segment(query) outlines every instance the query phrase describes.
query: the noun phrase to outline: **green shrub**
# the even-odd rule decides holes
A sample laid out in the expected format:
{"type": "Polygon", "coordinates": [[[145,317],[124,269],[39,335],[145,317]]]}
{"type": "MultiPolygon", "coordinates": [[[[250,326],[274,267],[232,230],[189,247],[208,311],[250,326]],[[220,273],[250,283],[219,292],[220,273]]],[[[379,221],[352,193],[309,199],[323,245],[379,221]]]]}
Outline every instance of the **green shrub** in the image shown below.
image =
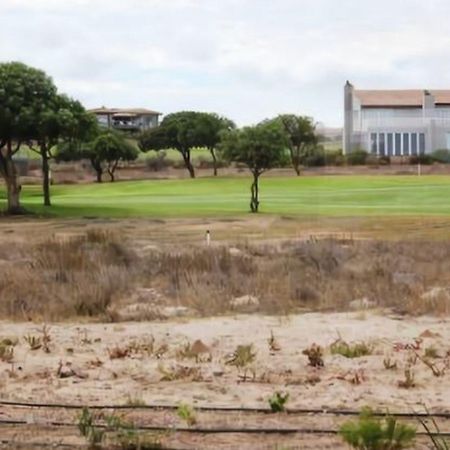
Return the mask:
{"type": "Polygon", "coordinates": [[[190,426],[195,425],[197,421],[194,409],[192,407],[187,404],[182,403],[178,406],[177,410],[177,414],[179,418],[183,420],[190,426]]]}
{"type": "Polygon", "coordinates": [[[425,165],[431,165],[434,161],[432,156],[428,154],[422,154],[420,155],[414,155],[409,157],[409,164],[414,165],[420,164],[425,165]]]}
{"type": "Polygon", "coordinates": [[[287,402],[289,398],[289,393],[287,393],[275,392],[273,396],[269,398],[268,402],[272,412],[276,413],[285,411],[285,405],[287,402]]]}
{"type": "Polygon", "coordinates": [[[364,150],[360,149],[356,149],[351,152],[346,155],[345,154],[346,162],[349,165],[355,166],[358,165],[365,165],[368,157],[368,153],[364,150]]]}
{"type": "Polygon", "coordinates": [[[362,411],[358,420],[345,422],[340,428],[339,433],[347,444],[356,449],[367,450],[398,450],[412,448],[416,434],[416,429],[409,425],[400,423],[394,418],[389,415],[382,419],[374,417],[372,411],[367,408],[362,411]]]}
{"type": "Polygon", "coordinates": [[[432,159],[437,162],[444,163],[450,163],[450,150],[446,149],[439,149],[434,151],[431,155],[432,159]]]}
{"type": "Polygon", "coordinates": [[[391,163],[391,157],[386,155],[384,156],[380,156],[378,157],[378,161],[380,165],[390,165],[391,163]]]}
{"type": "Polygon", "coordinates": [[[167,160],[167,155],[165,151],[159,151],[154,155],[146,155],[145,161],[146,169],[150,171],[157,172],[165,169],[171,165],[171,161],[167,160]]]}
{"type": "Polygon", "coordinates": [[[347,358],[355,358],[370,355],[374,349],[372,347],[364,342],[362,342],[351,345],[346,342],[342,340],[338,340],[331,345],[330,348],[332,354],[339,354],[347,358]]]}
{"type": "Polygon", "coordinates": [[[342,149],[337,149],[339,150],[327,151],[325,154],[325,159],[326,165],[331,166],[341,166],[345,164],[345,157],[344,157],[342,149]]]}

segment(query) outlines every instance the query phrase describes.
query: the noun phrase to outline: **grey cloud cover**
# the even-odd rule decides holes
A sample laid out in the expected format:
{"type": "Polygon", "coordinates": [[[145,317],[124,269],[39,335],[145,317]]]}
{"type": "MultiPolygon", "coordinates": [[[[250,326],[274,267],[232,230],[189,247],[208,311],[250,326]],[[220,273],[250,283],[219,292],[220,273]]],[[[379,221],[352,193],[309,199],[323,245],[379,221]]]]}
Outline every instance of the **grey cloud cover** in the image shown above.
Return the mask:
{"type": "Polygon", "coordinates": [[[370,88],[450,88],[450,33],[448,25],[450,1],[380,0],[376,2],[365,0],[221,0],[1,0],[0,60],[19,60],[46,70],[54,79],[61,90],[83,101],[86,106],[143,106],[166,112],[184,109],[216,111],[235,119],[239,124],[252,123],[281,112],[304,113],[330,125],[340,125],[342,120],[342,86],[347,78],[358,86],[370,88]]]}

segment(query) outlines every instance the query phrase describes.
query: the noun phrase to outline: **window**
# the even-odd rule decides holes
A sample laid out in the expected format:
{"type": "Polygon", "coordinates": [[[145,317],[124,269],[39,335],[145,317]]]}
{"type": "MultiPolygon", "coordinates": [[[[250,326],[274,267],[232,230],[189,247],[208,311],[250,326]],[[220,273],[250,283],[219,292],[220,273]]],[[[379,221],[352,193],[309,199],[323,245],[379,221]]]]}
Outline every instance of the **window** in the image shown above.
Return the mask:
{"type": "Polygon", "coordinates": [[[400,156],[401,154],[401,141],[402,135],[399,133],[395,133],[395,154],[396,156],[400,156]]]}
{"type": "Polygon", "coordinates": [[[409,156],[410,152],[410,145],[409,133],[403,133],[403,155],[409,156]]]}
{"type": "Polygon", "coordinates": [[[388,133],[387,136],[387,155],[391,156],[392,154],[393,156],[393,135],[392,133],[388,133]]]}
{"type": "Polygon", "coordinates": [[[412,133],[411,136],[411,155],[417,155],[418,144],[417,139],[417,133],[412,133]]]}
{"type": "Polygon", "coordinates": [[[379,155],[384,156],[385,154],[385,135],[384,133],[380,133],[379,136],[379,155]]]}
{"type": "Polygon", "coordinates": [[[420,133],[419,136],[419,152],[421,155],[425,153],[425,135],[424,133],[420,133]]]}
{"type": "Polygon", "coordinates": [[[378,137],[377,133],[371,133],[371,153],[376,154],[377,154],[377,151],[378,137]]]}

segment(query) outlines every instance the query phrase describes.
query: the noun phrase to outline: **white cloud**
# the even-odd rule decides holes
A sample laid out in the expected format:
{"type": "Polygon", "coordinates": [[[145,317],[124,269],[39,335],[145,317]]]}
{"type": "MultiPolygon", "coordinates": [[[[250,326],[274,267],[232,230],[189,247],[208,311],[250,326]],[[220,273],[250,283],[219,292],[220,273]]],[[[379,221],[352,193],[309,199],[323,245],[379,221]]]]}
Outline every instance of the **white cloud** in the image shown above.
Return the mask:
{"type": "Polygon", "coordinates": [[[86,0],[8,0],[0,3],[0,54],[2,60],[20,60],[43,69],[53,76],[58,86],[90,107],[100,105],[145,106],[165,112],[188,108],[212,110],[227,114],[239,123],[255,122],[267,116],[289,111],[314,115],[316,119],[338,126],[342,118],[342,87],[346,78],[363,87],[450,87],[450,33],[446,22],[450,12],[450,3],[443,0],[380,0],[373,2],[366,0],[224,0],[86,0]]]}

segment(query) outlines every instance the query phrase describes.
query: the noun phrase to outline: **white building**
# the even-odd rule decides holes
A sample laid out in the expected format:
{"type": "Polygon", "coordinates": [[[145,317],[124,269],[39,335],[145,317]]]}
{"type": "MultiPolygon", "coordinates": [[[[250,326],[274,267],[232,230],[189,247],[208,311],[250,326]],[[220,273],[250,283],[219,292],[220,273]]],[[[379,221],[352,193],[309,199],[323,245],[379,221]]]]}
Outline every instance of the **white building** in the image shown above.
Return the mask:
{"type": "Polygon", "coordinates": [[[344,118],[343,147],[344,153],[348,153],[356,149],[362,149],[379,156],[407,156],[430,153],[438,149],[450,149],[450,90],[357,90],[347,81],[344,90],[344,102],[345,114],[344,118]]]}

